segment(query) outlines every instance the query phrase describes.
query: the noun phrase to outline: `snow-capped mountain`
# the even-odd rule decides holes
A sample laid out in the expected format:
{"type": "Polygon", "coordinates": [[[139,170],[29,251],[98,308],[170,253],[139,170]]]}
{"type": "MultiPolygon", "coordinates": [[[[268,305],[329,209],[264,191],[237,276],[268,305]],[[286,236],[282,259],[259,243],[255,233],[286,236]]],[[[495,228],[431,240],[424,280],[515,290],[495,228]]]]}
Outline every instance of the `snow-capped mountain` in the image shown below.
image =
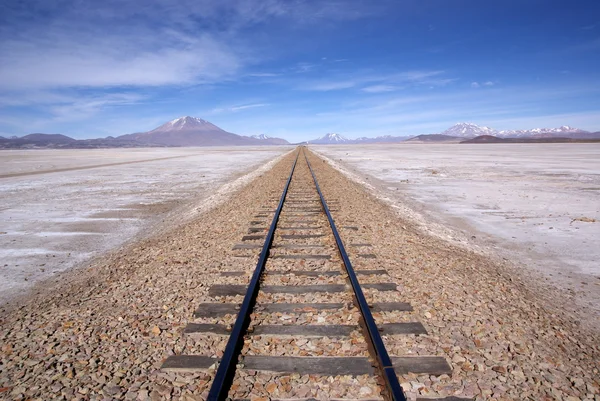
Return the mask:
{"type": "Polygon", "coordinates": [[[264,134],[260,134],[258,135],[252,135],[251,138],[262,140],[265,140],[273,138],[264,134]]]}
{"type": "Polygon", "coordinates": [[[483,135],[495,135],[496,131],[491,128],[483,126],[484,127],[471,123],[458,123],[444,131],[440,133],[441,135],[457,137],[464,138],[471,138],[483,135]]]}
{"type": "Polygon", "coordinates": [[[359,144],[382,143],[397,143],[416,138],[413,142],[417,141],[428,142],[452,142],[456,139],[470,139],[481,136],[493,136],[501,138],[554,138],[589,139],[600,139],[600,135],[565,125],[558,128],[538,128],[526,130],[505,130],[501,131],[485,126],[480,126],[473,123],[464,122],[458,123],[440,133],[427,135],[414,136],[395,136],[389,135],[374,137],[360,137],[356,139],[348,139],[338,134],[331,133],[317,139],[305,142],[309,144],[359,144]]]}
{"type": "Polygon", "coordinates": [[[264,134],[260,134],[258,135],[253,135],[248,138],[251,138],[260,141],[260,144],[281,145],[285,145],[290,143],[286,140],[281,138],[273,137],[264,134]]]}
{"type": "Polygon", "coordinates": [[[199,118],[185,116],[170,121],[150,131],[146,132],[124,135],[117,138],[123,140],[132,140],[143,143],[154,144],[159,144],[169,146],[193,146],[248,145],[254,144],[257,140],[227,132],[209,122],[199,118]]]}
{"type": "Polygon", "coordinates": [[[156,128],[149,132],[162,131],[180,131],[203,130],[221,130],[220,128],[209,122],[200,118],[192,117],[188,116],[184,116],[170,121],[156,128]]]}
{"type": "Polygon", "coordinates": [[[177,132],[194,131],[226,132],[215,125],[203,119],[189,116],[184,116],[170,121],[148,132],[148,133],[163,132],[168,132],[173,133],[177,132]]]}
{"type": "Polygon", "coordinates": [[[228,132],[205,120],[195,117],[185,116],[170,121],[152,130],[147,132],[131,134],[122,136],[116,139],[124,139],[151,144],[159,144],[169,146],[226,146],[249,145],[284,145],[289,143],[286,140],[278,138],[271,138],[264,135],[260,135],[256,137],[242,136],[228,132]]]}
{"type": "Polygon", "coordinates": [[[205,120],[198,118],[188,116],[184,116],[170,121],[150,131],[125,135],[116,138],[122,140],[130,140],[142,143],[151,144],[156,144],[168,146],[225,146],[248,145],[274,145],[287,144],[288,142],[282,139],[276,138],[270,138],[264,135],[257,137],[259,138],[238,135],[228,132],[205,120]]]}
{"type": "Polygon", "coordinates": [[[400,136],[384,135],[382,136],[378,136],[373,138],[365,137],[361,137],[354,140],[350,140],[351,143],[396,143],[404,141],[410,138],[410,136],[400,136]]]}
{"type": "Polygon", "coordinates": [[[356,139],[349,139],[336,133],[331,133],[317,139],[311,140],[304,143],[313,144],[358,144],[381,143],[396,143],[401,142],[409,138],[411,138],[407,136],[397,136],[387,135],[375,137],[374,138],[368,137],[360,137],[356,139]]]}
{"type": "Polygon", "coordinates": [[[562,126],[558,128],[537,128],[525,130],[503,130],[499,131],[489,127],[481,126],[471,123],[459,123],[440,133],[443,135],[465,138],[472,138],[477,136],[488,135],[503,138],[547,138],[555,137],[578,138],[590,138],[590,132],[568,126],[562,126]]]}
{"type": "Polygon", "coordinates": [[[328,133],[326,135],[314,140],[309,141],[306,143],[315,144],[340,144],[352,142],[350,140],[338,134],[334,133],[328,133]]]}
{"type": "Polygon", "coordinates": [[[585,136],[590,132],[568,126],[562,126],[558,128],[536,128],[528,130],[503,130],[497,132],[496,136],[504,138],[515,138],[534,137],[532,138],[541,137],[571,137],[575,138],[581,135],[585,136]]]}

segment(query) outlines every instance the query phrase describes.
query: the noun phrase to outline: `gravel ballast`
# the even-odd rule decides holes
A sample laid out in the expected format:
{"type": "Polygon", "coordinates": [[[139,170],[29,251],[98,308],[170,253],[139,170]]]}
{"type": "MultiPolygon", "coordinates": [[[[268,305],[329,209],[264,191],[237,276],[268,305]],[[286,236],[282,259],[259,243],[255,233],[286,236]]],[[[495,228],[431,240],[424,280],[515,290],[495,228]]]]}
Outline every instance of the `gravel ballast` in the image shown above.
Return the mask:
{"type": "MultiPolygon", "coordinates": [[[[241,240],[263,209],[272,209],[287,177],[293,159],[291,154],[226,200],[191,221],[159,235],[136,243],[84,269],[73,270],[36,288],[28,300],[4,306],[0,314],[0,398],[10,400],[158,400],[162,399],[205,400],[215,368],[195,373],[161,372],[160,365],[172,354],[190,354],[220,357],[228,337],[218,335],[182,336],[183,328],[190,322],[231,324],[236,317],[192,318],[200,303],[241,302],[242,296],[211,296],[208,291],[213,284],[246,284],[261,249],[231,249],[237,244],[262,242],[241,240]],[[223,272],[247,271],[246,276],[221,276],[223,272]]],[[[325,197],[336,201],[332,212],[356,270],[386,270],[388,275],[360,277],[361,282],[394,282],[398,291],[364,290],[369,302],[411,302],[414,312],[373,312],[376,322],[420,321],[427,328],[428,335],[383,335],[391,356],[432,355],[444,356],[453,367],[452,375],[435,376],[410,374],[399,377],[410,398],[455,396],[480,400],[600,400],[600,334],[583,330],[578,322],[536,293],[539,289],[507,264],[500,263],[420,232],[381,201],[313,155],[311,160],[325,197]]],[[[276,375],[244,371],[234,385],[235,394],[265,394],[264,399],[295,397],[326,399],[334,394],[349,398],[377,398],[372,377],[344,377],[332,382],[312,375],[276,375]]],[[[261,294],[260,302],[349,302],[349,296],[318,294],[261,294]]],[[[307,344],[284,344],[262,337],[247,348],[257,353],[273,346],[273,353],[300,352],[307,344]]],[[[332,270],[336,260],[309,260],[303,270],[332,270]]],[[[359,347],[341,350],[340,355],[363,355],[359,340],[359,347]]],[[[328,316],[326,312],[316,310],[311,318],[318,323],[328,316]]],[[[288,283],[305,285],[308,280],[291,276],[288,283]]],[[[284,266],[283,259],[271,259],[270,269],[284,266]]],[[[275,323],[274,314],[264,314],[256,319],[275,323]]],[[[342,283],[342,277],[329,277],[322,283],[342,283]]],[[[327,341],[316,340],[315,347],[327,347],[327,341]]],[[[264,284],[277,285],[273,275],[264,284]]],[[[283,255],[299,250],[276,250],[283,255]]],[[[304,229],[293,233],[306,234],[304,229]]]]}

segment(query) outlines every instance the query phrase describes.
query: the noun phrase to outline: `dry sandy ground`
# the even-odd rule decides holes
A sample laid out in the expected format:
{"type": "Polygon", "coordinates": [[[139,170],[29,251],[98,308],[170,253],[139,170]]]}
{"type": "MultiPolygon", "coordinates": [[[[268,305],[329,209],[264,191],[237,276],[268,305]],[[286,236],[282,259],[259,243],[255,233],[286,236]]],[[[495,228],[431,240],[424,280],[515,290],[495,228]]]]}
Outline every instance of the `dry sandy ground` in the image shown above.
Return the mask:
{"type": "MultiPolygon", "coordinates": [[[[252,258],[237,258],[231,248],[247,233],[253,217],[281,191],[292,160],[287,156],[271,170],[262,173],[224,202],[214,203],[190,222],[128,246],[87,269],[73,270],[35,287],[36,294],[22,303],[0,309],[0,398],[15,400],[122,400],[205,400],[214,370],[194,374],[161,372],[159,368],[166,357],[177,352],[219,356],[227,338],[218,335],[200,340],[182,335],[183,326],[193,321],[193,312],[201,302],[224,301],[209,294],[210,285],[227,280],[217,274],[223,270],[253,271],[258,253],[252,258]]],[[[362,268],[385,268],[398,287],[394,296],[414,306],[405,319],[424,322],[429,334],[418,336],[385,336],[384,340],[392,355],[442,355],[452,364],[453,374],[437,376],[407,374],[400,378],[412,401],[420,396],[457,396],[485,400],[600,400],[600,339],[597,333],[587,333],[579,322],[539,295],[543,292],[509,263],[499,263],[424,232],[380,200],[324,163],[316,163],[315,169],[327,198],[339,200],[339,211],[334,213],[336,223],[360,227],[343,234],[348,241],[372,243],[377,258],[363,264],[362,268]]],[[[309,385],[319,378],[294,375],[287,377],[255,375],[264,380],[292,383],[291,391],[307,387],[308,394],[323,400],[322,389],[309,385]]],[[[251,378],[250,387],[237,386],[240,397],[279,399],[279,390],[251,378]]],[[[346,377],[331,380],[332,388],[343,390],[346,377]]],[[[377,292],[368,293],[369,302],[388,296],[377,292]]],[[[375,317],[381,322],[389,317],[384,313],[375,317]]]]}
{"type": "Polygon", "coordinates": [[[600,144],[554,144],[462,145],[458,144],[426,145],[389,144],[364,146],[322,146],[314,148],[356,180],[368,186],[406,217],[418,222],[425,231],[473,250],[517,262],[521,268],[541,274],[541,280],[571,300],[564,307],[578,311],[580,318],[600,329],[600,144]]]}
{"type": "Polygon", "coordinates": [[[226,182],[230,182],[290,149],[283,147],[238,147],[232,148],[130,149],[91,150],[50,150],[0,151],[0,275],[0,302],[29,289],[34,283],[86,261],[118,246],[142,233],[147,234],[153,225],[171,220],[174,209],[177,222],[182,223],[189,208],[212,195],[226,182]]]}

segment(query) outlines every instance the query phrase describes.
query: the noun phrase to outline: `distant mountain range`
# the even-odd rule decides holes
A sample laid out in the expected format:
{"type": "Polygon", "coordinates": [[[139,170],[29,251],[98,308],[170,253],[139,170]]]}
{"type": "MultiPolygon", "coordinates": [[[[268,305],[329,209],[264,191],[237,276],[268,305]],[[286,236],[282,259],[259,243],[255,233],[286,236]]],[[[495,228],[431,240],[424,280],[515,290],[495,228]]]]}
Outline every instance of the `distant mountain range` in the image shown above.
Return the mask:
{"type": "Polygon", "coordinates": [[[285,145],[290,143],[285,139],[268,136],[264,134],[259,134],[261,135],[253,135],[249,138],[259,139],[257,140],[269,142],[268,143],[268,144],[279,145],[285,145]]]}
{"type": "Polygon", "coordinates": [[[384,136],[380,136],[372,138],[366,137],[362,137],[355,139],[348,139],[341,135],[334,133],[328,133],[328,134],[313,140],[302,142],[302,144],[356,144],[379,143],[390,143],[401,142],[407,140],[411,138],[411,136],[392,136],[388,135],[384,136]]]}
{"type": "Polygon", "coordinates": [[[494,136],[501,138],[550,138],[554,137],[575,138],[580,138],[582,139],[594,137],[597,133],[593,133],[568,126],[562,126],[558,128],[538,128],[527,130],[505,130],[499,131],[491,128],[470,123],[459,123],[440,133],[444,135],[462,138],[472,138],[485,135],[494,136]]]}
{"type": "Polygon", "coordinates": [[[312,140],[306,142],[306,143],[311,144],[336,144],[347,143],[352,142],[352,141],[338,134],[332,133],[328,133],[322,137],[312,140]]]}
{"type": "Polygon", "coordinates": [[[507,130],[499,131],[491,128],[470,123],[459,123],[438,134],[432,134],[413,136],[383,136],[372,138],[363,137],[356,139],[348,139],[338,134],[331,133],[317,139],[304,142],[310,144],[349,144],[382,143],[412,142],[425,143],[456,143],[481,136],[492,136],[498,138],[557,138],[580,139],[600,139],[600,132],[590,132],[568,126],[562,126],[558,128],[538,128],[527,130],[507,130]]]}
{"type": "MultiPolygon", "coordinates": [[[[114,137],[81,140],[77,140],[64,135],[36,133],[20,137],[0,138],[0,149],[37,148],[100,148],[123,147],[169,147],[263,145],[285,145],[290,143],[284,139],[270,137],[265,135],[243,136],[228,132],[203,119],[187,116],[170,121],[150,131],[130,134],[114,137]]],[[[459,123],[440,133],[414,136],[393,136],[363,137],[355,139],[349,139],[335,133],[329,133],[319,138],[302,143],[305,144],[356,144],[408,142],[413,143],[456,143],[478,137],[485,137],[474,143],[497,143],[491,138],[506,139],[556,139],[591,140],[600,139],[600,132],[590,132],[567,126],[556,128],[539,128],[527,130],[509,130],[499,131],[491,128],[470,123],[459,123]]]]}
{"type": "Polygon", "coordinates": [[[0,137],[0,149],[18,149],[41,148],[83,148],[105,148],[128,147],[146,147],[147,145],[133,141],[122,140],[112,137],[95,139],[77,140],[61,134],[47,134],[38,133],[31,134],[21,137],[14,136],[9,138],[0,137]]]}
{"type": "Polygon", "coordinates": [[[290,143],[280,138],[274,138],[263,135],[249,137],[230,133],[203,119],[186,116],[170,121],[150,131],[130,134],[120,136],[94,139],[78,140],[59,134],[32,134],[22,137],[0,138],[0,148],[100,148],[123,147],[185,147],[198,146],[283,145],[290,143]]]}
{"type": "Polygon", "coordinates": [[[520,137],[502,138],[495,136],[487,135],[484,135],[469,139],[462,139],[460,143],[465,144],[475,144],[498,143],[571,143],[600,142],[600,136],[597,138],[579,138],[557,137],[520,137]]]}

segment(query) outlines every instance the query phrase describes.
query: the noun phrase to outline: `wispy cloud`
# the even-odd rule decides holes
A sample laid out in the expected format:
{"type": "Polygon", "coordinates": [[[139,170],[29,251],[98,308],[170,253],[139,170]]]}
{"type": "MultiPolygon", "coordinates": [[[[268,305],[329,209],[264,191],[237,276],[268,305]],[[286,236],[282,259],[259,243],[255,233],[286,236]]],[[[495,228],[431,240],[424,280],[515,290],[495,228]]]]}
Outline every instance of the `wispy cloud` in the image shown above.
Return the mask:
{"type": "Polygon", "coordinates": [[[236,72],[241,63],[238,57],[226,46],[209,36],[195,38],[189,37],[186,42],[175,40],[166,35],[157,36],[148,44],[146,39],[139,39],[143,34],[138,32],[129,37],[104,35],[82,34],[75,37],[62,32],[54,32],[54,34],[25,42],[17,40],[4,41],[0,46],[0,53],[12,55],[0,64],[0,87],[7,89],[32,88],[143,86],[172,85],[186,83],[211,82],[236,72]]]}
{"type": "MultiPolygon", "coordinates": [[[[97,115],[119,109],[125,106],[131,107],[142,103],[146,100],[146,96],[140,93],[113,93],[97,94],[59,93],[44,91],[25,92],[12,99],[0,97],[0,122],[5,126],[4,130],[12,130],[13,134],[23,130],[27,132],[40,131],[44,132],[51,131],[56,131],[56,128],[48,128],[83,122],[97,115]],[[24,106],[28,106],[29,114],[24,123],[22,115],[24,106]]],[[[81,129],[77,128],[78,133],[81,133],[81,129]]],[[[101,126],[99,131],[104,131],[101,126]]],[[[102,122],[106,124],[107,120],[102,122]]]]}
{"type": "Polygon", "coordinates": [[[230,109],[233,111],[237,111],[247,109],[261,107],[265,107],[270,105],[266,103],[261,103],[259,104],[249,104],[245,105],[235,106],[230,109]]]}
{"type": "Polygon", "coordinates": [[[411,70],[397,73],[390,76],[389,78],[393,80],[413,82],[426,82],[433,77],[437,77],[445,73],[441,70],[411,70]]]}
{"type": "Polygon", "coordinates": [[[314,70],[317,65],[313,63],[302,62],[295,65],[297,66],[292,67],[292,72],[297,73],[306,73],[314,70]]]}
{"type": "Polygon", "coordinates": [[[363,93],[364,92],[371,93],[379,93],[390,92],[394,91],[398,89],[396,86],[388,85],[372,85],[374,86],[369,86],[362,88],[363,93]]]}
{"type": "Polygon", "coordinates": [[[251,73],[247,74],[247,76],[252,77],[274,77],[282,75],[279,73],[274,73],[264,72],[262,73],[251,73]]]}
{"type": "Polygon", "coordinates": [[[508,129],[518,129],[549,128],[558,127],[564,125],[568,125],[587,130],[596,131],[600,121],[600,109],[591,110],[568,113],[537,113],[530,115],[517,117],[505,116],[500,119],[489,119],[489,124],[495,126],[508,127],[508,129]]]}
{"type": "Polygon", "coordinates": [[[338,73],[333,72],[329,73],[330,79],[326,80],[317,80],[301,82],[297,84],[296,89],[311,91],[330,91],[347,89],[352,88],[360,88],[362,92],[373,93],[389,92],[395,90],[404,85],[409,85],[442,86],[454,81],[454,78],[441,78],[445,71],[425,71],[411,70],[381,74],[377,75],[370,72],[338,73]]]}
{"type": "Polygon", "coordinates": [[[479,82],[473,81],[470,86],[475,89],[483,87],[491,87],[495,85],[495,82],[491,81],[479,82]]]}
{"type": "Polygon", "coordinates": [[[132,93],[116,93],[97,96],[74,98],[69,102],[64,102],[60,104],[52,106],[48,109],[52,112],[54,121],[75,121],[87,118],[107,108],[119,106],[136,104],[143,100],[144,96],[132,93]]]}
{"type": "Polygon", "coordinates": [[[358,83],[354,81],[318,81],[316,82],[298,85],[298,89],[312,91],[328,91],[341,90],[355,87],[358,83]]]}
{"type": "MultiPolygon", "coordinates": [[[[108,0],[99,2],[90,0],[66,0],[58,4],[37,0],[33,0],[26,3],[11,2],[3,7],[0,19],[0,54],[5,55],[0,60],[0,88],[104,87],[109,86],[154,86],[211,83],[229,79],[250,63],[260,61],[260,56],[253,53],[241,30],[274,19],[284,19],[292,24],[308,24],[324,20],[343,20],[363,18],[371,13],[365,1],[355,1],[349,5],[333,2],[324,3],[295,0],[243,0],[216,2],[211,0],[184,1],[150,0],[143,2],[108,0]]],[[[311,65],[298,65],[298,72],[309,70],[311,65]]]]}
{"type": "Polygon", "coordinates": [[[540,88],[519,86],[508,88],[491,88],[486,91],[474,91],[466,89],[449,92],[438,92],[418,96],[393,93],[384,93],[376,97],[364,97],[359,101],[348,102],[340,106],[338,110],[320,113],[313,117],[324,130],[335,130],[340,121],[344,122],[339,131],[351,137],[392,134],[397,135],[431,133],[440,132],[458,121],[472,121],[478,124],[491,126],[498,129],[516,129],[525,127],[571,125],[591,129],[600,122],[600,112],[588,111],[581,113],[565,113],[561,111],[539,110],[540,99],[547,101],[560,101],[569,96],[586,96],[600,93],[599,89],[581,86],[574,86],[562,88],[540,88]],[[529,116],[534,118],[527,122],[529,116]]]}
{"type": "Polygon", "coordinates": [[[226,107],[221,107],[215,108],[210,111],[211,114],[217,114],[229,112],[236,112],[244,110],[270,106],[270,104],[266,103],[255,103],[251,104],[245,104],[226,107]]]}

